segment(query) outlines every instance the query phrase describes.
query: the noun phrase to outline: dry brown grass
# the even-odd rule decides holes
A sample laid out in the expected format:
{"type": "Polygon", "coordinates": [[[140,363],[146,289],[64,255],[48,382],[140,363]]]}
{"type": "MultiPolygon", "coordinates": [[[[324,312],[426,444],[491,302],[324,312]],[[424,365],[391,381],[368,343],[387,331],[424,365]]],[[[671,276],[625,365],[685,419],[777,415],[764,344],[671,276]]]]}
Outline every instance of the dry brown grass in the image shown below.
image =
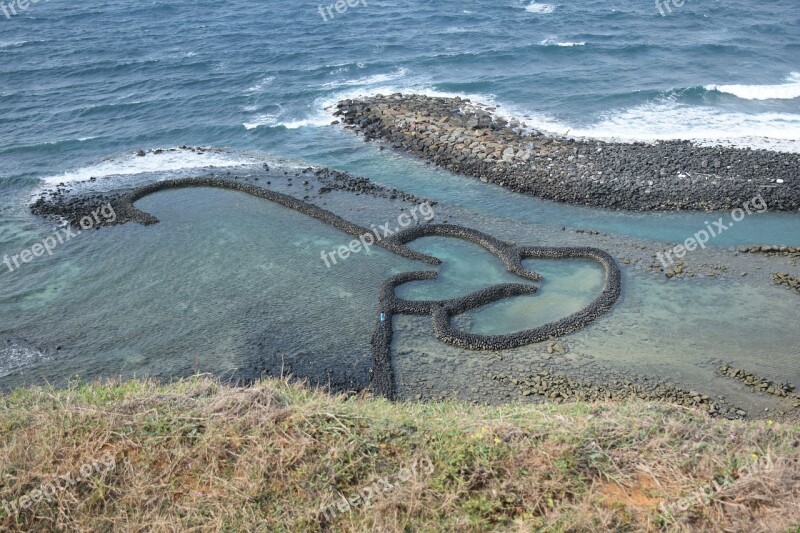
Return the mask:
{"type": "Polygon", "coordinates": [[[473,407],[458,403],[396,404],[363,396],[335,397],[277,380],[267,380],[248,388],[227,387],[203,376],[163,386],[148,381],[76,385],[64,390],[37,388],[19,390],[0,398],[0,499],[18,502],[21,496],[110,452],[115,458],[115,466],[9,517],[0,509],[0,529],[41,531],[364,531],[387,532],[426,531],[787,531],[800,533],[800,428],[767,421],[735,422],[711,419],[701,413],[674,406],[646,403],[473,407]],[[343,497],[350,497],[382,478],[397,486],[366,505],[325,517],[319,510],[343,497]],[[684,511],[666,512],[664,508],[716,481],[721,488],[726,477],[732,483],[684,511]],[[755,457],[769,456],[773,465],[737,479],[737,469],[755,457]],[[398,482],[402,469],[426,457],[433,461],[433,474],[418,471],[398,482]]]}

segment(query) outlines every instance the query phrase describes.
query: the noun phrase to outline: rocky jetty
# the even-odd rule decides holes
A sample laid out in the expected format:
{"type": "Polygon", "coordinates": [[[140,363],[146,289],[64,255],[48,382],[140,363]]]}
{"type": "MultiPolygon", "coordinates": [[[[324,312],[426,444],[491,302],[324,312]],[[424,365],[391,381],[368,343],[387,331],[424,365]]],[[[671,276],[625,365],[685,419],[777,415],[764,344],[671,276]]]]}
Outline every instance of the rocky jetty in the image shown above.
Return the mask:
{"type": "Polygon", "coordinates": [[[730,210],[760,195],[771,211],[800,210],[800,154],[722,147],[702,147],[688,141],[666,141],[653,144],[604,142],[596,140],[553,137],[526,128],[524,124],[500,117],[489,107],[462,99],[399,94],[381,95],[341,101],[335,114],[345,126],[363,134],[367,140],[383,140],[394,148],[420,157],[446,169],[475,177],[522,193],[566,203],[629,210],[730,210]]]}

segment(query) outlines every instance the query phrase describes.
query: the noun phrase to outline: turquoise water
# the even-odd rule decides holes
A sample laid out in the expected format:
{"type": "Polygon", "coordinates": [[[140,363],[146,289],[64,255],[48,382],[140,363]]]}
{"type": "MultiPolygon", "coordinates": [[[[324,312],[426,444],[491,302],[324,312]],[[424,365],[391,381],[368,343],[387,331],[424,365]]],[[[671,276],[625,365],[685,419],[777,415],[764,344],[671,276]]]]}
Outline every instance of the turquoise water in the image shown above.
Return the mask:
{"type": "MultiPolygon", "coordinates": [[[[591,261],[575,260],[525,260],[523,266],[543,276],[543,282],[535,283],[539,288],[537,294],[507,299],[464,314],[456,318],[456,324],[470,332],[487,335],[501,334],[533,328],[569,315],[578,311],[593,300],[604,286],[603,267],[591,261]]],[[[535,284],[508,273],[501,261],[476,244],[442,237],[426,237],[412,243],[412,248],[442,259],[445,263],[439,269],[439,277],[435,281],[411,282],[397,288],[396,293],[399,297],[411,300],[439,300],[460,297],[494,284],[511,283],[535,284]]]]}
{"type": "Polygon", "coordinates": [[[468,321],[474,326],[468,329],[475,333],[489,335],[501,334],[533,328],[575,313],[591,302],[602,289],[604,284],[603,268],[591,261],[568,260],[563,261],[543,260],[528,260],[523,262],[525,267],[542,275],[543,280],[536,295],[517,297],[495,303],[479,310],[466,313],[461,317],[464,322],[468,321]]]}
{"type": "Polygon", "coordinates": [[[362,387],[373,359],[368,345],[375,314],[377,288],[389,271],[411,263],[379,250],[328,270],[319,257],[321,249],[331,249],[350,240],[347,235],[293,211],[244,194],[209,189],[164,192],[142,200],[136,205],[158,216],[161,222],[151,227],[126,225],[79,236],[50,260],[25,264],[26,270],[2,275],[24,281],[31,288],[23,291],[18,283],[0,285],[0,313],[4,318],[0,331],[3,338],[26,339],[38,350],[25,352],[26,361],[6,361],[0,379],[5,385],[25,380],[61,381],[73,375],[153,375],[164,378],[208,371],[229,379],[248,379],[266,372],[313,376],[325,380],[328,370],[332,370],[331,382],[340,386],[362,387]],[[288,237],[283,230],[293,228],[288,237]]]}
{"type": "MultiPolygon", "coordinates": [[[[315,4],[246,2],[72,3],[50,0],[0,24],[0,254],[16,254],[54,231],[52,225],[28,214],[30,197],[44,187],[96,178],[89,188],[110,190],[156,180],[215,171],[247,172],[283,157],[287,164],[331,166],[441,202],[441,215],[526,245],[564,245],[572,228],[602,231],[614,242],[681,242],[725,213],[627,213],[567,206],[526,197],[440,170],[379,147],[331,125],[330,106],[343,97],[401,91],[462,95],[497,106],[498,110],[548,132],[630,140],[674,138],[800,151],[800,5],[795,0],[690,2],[663,18],[651,2],[589,0],[577,3],[484,0],[393,3],[375,0],[324,22],[315,4]],[[200,145],[216,148],[203,154],[182,150],[136,157],[135,150],[200,145]]],[[[5,387],[28,381],[62,382],[71,376],[154,375],[165,378],[204,370],[234,379],[248,379],[262,372],[289,372],[349,388],[366,384],[377,286],[390,274],[422,267],[378,249],[326,270],[318,254],[350,241],[348,235],[260,200],[222,191],[162,192],[139,202],[163,221],[152,227],[127,226],[88,233],[12,273],[0,265],[0,382],[5,387]]],[[[625,270],[623,299],[609,316],[570,338],[583,353],[620,365],[669,365],[687,379],[711,355],[764,366],[771,372],[799,380],[796,296],[780,288],[751,286],[744,281],[695,280],[670,284],[637,271],[625,270]]],[[[545,277],[538,294],[497,303],[457,318],[459,326],[484,334],[520,330],[572,313],[597,293],[599,270],[580,261],[536,264],[545,277]]],[[[500,281],[516,281],[491,256],[467,243],[428,239],[417,242],[445,258],[440,280],[400,288],[418,298],[460,294],[500,281]]],[[[759,242],[800,245],[800,214],[770,212],[750,216],[708,244],[716,249],[759,242]]],[[[365,225],[382,223],[399,208],[388,202],[370,203],[331,197],[328,207],[365,225]]]]}
{"type": "MultiPolygon", "coordinates": [[[[443,171],[400,155],[387,155],[375,145],[360,147],[357,138],[350,147],[351,154],[346,167],[355,173],[366,176],[381,175],[380,182],[420,195],[444,201],[479,215],[497,217],[558,228],[562,227],[587,229],[659,241],[682,242],[720,217],[724,217],[724,223],[730,222],[730,213],[677,212],[640,213],[570,206],[517,194],[494,185],[484,184],[477,180],[443,171]]],[[[768,210],[763,213],[753,212],[740,222],[709,241],[708,246],[726,246],[767,242],[777,244],[800,245],[800,216],[795,213],[775,213],[768,210]]],[[[336,164],[333,154],[321,153],[315,159],[330,165],[336,164]]]]}
{"type": "Polygon", "coordinates": [[[467,241],[441,237],[425,237],[409,244],[412,248],[441,259],[444,264],[438,269],[439,275],[436,280],[416,281],[407,283],[397,288],[395,293],[402,298],[412,300],[440,300],[460,297],[484,288],[488,285],[507,283],[531,283],[508,272],[499,259],[478,245],[467,241]]]}

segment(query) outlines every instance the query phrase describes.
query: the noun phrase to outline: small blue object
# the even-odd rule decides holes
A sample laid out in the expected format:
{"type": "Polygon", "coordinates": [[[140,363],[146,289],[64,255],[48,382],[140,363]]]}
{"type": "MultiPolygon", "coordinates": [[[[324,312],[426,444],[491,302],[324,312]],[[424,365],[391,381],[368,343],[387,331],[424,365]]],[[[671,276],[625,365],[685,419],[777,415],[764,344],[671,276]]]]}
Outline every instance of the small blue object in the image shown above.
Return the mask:
{"type": "Polygon", "coordinates": [[[386,314],[382,313],[380,315],[380,321],[383,322],[385,321],[385,315],[386,314]]]}

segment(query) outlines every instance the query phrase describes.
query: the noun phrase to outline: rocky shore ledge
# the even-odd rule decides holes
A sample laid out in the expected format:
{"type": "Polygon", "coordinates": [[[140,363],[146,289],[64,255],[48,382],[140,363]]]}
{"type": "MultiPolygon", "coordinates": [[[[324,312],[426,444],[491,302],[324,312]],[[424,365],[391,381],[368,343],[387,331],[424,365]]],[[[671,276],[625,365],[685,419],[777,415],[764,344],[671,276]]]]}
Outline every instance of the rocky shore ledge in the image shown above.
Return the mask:
{"type": "Polygon", "coordinates": [[[561,202],[598,207],[631,210],[727,210],[739,207],[759,194],[772,211],[800,210],[800,154],[722,147],[700,147],[688,141],[665,141],[654,144],[605,142],[597,140],[552,137],[529,129],[522,123],[497,116],[492,108],[457,97],[446,98],[400,93],[387,96],[380,95],[339,102],[335,114],[347,127],[363,134],[367,140],[383,140],[396,149],[410,153],[451,171],[466,174],[523,193],[561,202]]]}

